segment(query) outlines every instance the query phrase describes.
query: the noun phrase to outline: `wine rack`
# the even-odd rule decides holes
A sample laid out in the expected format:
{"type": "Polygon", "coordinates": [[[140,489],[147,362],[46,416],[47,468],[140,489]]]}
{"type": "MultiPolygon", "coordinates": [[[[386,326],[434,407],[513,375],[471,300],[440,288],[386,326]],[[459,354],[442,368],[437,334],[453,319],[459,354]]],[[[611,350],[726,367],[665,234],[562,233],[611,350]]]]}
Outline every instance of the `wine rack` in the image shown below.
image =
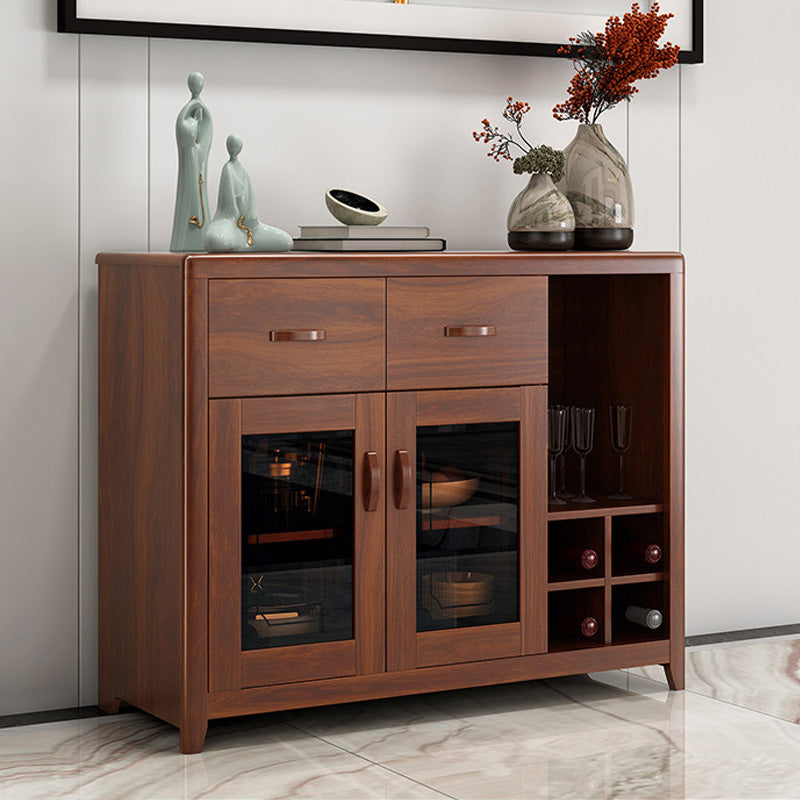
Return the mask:
{"type": "Polygon", "coordinates": [[[548,602],[549,606],[548,627],[550,650],[559,650],[605,644],[669,638],[668,615],[667,573],[668,550],[663,534],[663,510],[660,504],[626,506],[620,505],[550,511],[548,515],[548,602]],[[627,605],[645,606],[659,610],[663,616],[663,623],[655,630],[646,629],[625,619],[627,605]],[[575,620],[580,614],[597,618],[599,634],[588,637],[576,633],[575,620]],[[598,553],[598,565],[588,569],[580,564],[580,557],[587,549],[598,553]],[[649,564],[644,554],[649,546],[658,548],[658,561],[649,564]],[[634,554],[637,549],[643,554],[638,562],[634,554]]]}

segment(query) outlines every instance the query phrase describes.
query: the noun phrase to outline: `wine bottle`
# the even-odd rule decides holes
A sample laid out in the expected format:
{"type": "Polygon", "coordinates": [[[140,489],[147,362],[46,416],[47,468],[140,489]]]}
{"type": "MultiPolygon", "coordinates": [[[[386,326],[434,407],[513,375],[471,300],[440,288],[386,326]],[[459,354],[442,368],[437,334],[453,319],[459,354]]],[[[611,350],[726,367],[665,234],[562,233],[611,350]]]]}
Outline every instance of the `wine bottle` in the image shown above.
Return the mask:
{"type": "Polygon", "coordinates": [[[653,543],[648,545],[644,549],[643,554],[645,562],[649,564],[656,564],[660,562],[662,558],[662,548],[658,545],[653,543]]]}
{"type": "Polygon", "coordinates": [[[663,556],[662,548],[656,543],[634,542],[625,542],[623,550],[626,559],[633,564],[638,564],[655,565],[661,561],[663,556]]]}
{"type": "Polygon", "coordinates": [[[658,610],[633,605],[629,605],[625,612],[625,618],[629,621],[633,623],[652,630],[658,629],[662,625],[663,619],[662,613],[658,610]]]}
{"type": "Polygon", "coordinates": [[[597,619],[591,616],[587,616],[581,621],[580,630],[581,635],[586,638],[590,638],[596,635],[599,629],[597,619]]]}
{"type": "Polygon", "coordinates": [[[592,570],[598,565],[599,559],[597,551],[593,549],[578,546],[566,548],[558,554],[558,559],[562,566],[569,569],[581,568],[587,570],[592,570]]]}

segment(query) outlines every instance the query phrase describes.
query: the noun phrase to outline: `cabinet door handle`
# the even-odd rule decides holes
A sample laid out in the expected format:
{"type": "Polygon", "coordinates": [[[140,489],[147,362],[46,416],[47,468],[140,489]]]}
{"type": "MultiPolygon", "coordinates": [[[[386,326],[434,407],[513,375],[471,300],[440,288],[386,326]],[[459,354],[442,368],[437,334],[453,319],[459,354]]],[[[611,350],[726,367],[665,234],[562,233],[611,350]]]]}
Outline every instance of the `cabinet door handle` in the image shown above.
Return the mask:
{"type": "Polygon", "coordinates": [[[461,326],[446,326],[443,334],[447,337],[484,337],[496,335],[496,325],[463,325],[461,326]]]}
{"type": "Polygon", "coordinates": [[[290,330],[271,330],[269,334],[269,340],[272,342],[287,342],[291,341],[298,342],[303,342],[324,341],[327,337],[326,329],[290,330]]]}
{"type": "Polygon", "coordinates": [[[397,450],[395,454],[394,473],[394,486],[395,504],[397,509],[404,509],[408,508],[411,494],[412,476],[412,471],[408,450],[397,450]]]}
{"type": "Polygon", "coordinates": [[[373,451],[365,453],[364,461],[363,484],[363,497],[364,507],[366,511],[375,511],[378,507],[380,492],[380,470],[379,461],[377,453],[373,451]]]}

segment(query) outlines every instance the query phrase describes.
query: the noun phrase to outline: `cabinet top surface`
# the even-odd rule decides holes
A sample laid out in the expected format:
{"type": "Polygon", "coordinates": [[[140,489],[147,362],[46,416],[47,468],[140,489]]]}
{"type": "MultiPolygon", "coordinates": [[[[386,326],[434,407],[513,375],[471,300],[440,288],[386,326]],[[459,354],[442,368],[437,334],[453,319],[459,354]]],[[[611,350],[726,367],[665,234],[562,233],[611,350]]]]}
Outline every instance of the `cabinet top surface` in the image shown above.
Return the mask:
{"type": "Polygon", "coordinates": [[[136,253],[99,253],[96,260],[100,266],[125,266],[180,267],[187,278],[353,277],[375,276],[384,277],[499,275],[527,275],[658,274],[683,273],[684,257],[677,252],[592,252],[534,253],[506,251],[465,252],[447,251],[432,253],[358,253],[342,254],[320,253],[200,254],[140,252],[136,253]]]}

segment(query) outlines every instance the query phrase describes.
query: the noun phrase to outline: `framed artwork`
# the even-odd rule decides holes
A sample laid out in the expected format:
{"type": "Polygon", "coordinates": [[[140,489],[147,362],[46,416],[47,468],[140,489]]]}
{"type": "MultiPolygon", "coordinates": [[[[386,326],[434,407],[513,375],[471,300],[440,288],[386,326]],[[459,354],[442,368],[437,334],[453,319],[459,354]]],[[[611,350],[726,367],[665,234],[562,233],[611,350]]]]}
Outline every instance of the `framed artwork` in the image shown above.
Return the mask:
{"type": "MultiPolygon", "coordinates": [[[[63,32],[221,40],[250,41],[540,56],[556,56],[558,48],[581,31],[600,31],[611,14],[620,15],[630,8],[628,0],[224,0],[58,0],[58,30],[63,32]]],[[[660,9],[674,13],[665,38],[681,46],[680,60],[686,64],[703,61],[703,0],[661,0],[660,9]]],[[[650,8],[652,0],[639,0],[643,12],[650,8]]]]}

